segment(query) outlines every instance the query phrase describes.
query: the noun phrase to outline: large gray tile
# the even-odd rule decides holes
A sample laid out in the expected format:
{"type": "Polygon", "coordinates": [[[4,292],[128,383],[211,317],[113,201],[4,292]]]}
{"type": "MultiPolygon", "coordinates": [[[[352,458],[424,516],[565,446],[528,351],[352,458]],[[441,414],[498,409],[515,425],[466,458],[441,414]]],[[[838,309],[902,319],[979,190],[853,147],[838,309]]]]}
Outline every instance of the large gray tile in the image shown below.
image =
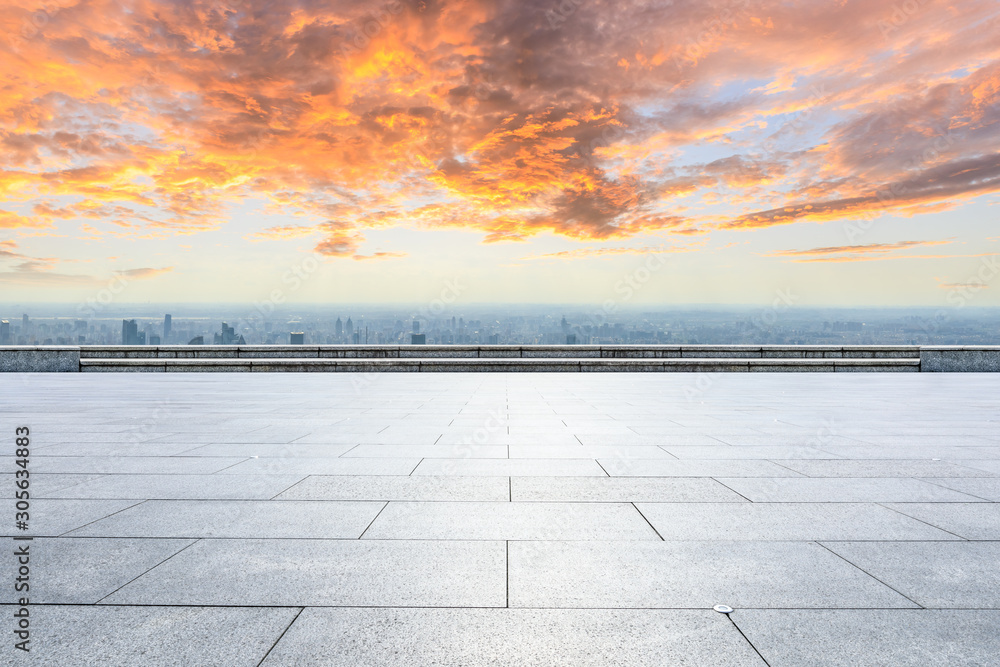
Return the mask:
{"type": "Polygon", "coordinates": [[[89,525],[71,533],[75,536],[124,537],[173,537],[286,538],[358,538],[384,506],[382,502],[208,500],[153,500],[89,525]]]}
{"type": "Polygon", "coordinates": [[[997,542],[848,542],[826,543],[827,547],[922,606],[934,608],[1000,608],[1000,546],[997,542]]]}
{"type": "Polygon", "coordinates": [[[946,665],[950,667],[979,667],[996,663],[1000,650],[1000,615],[996,612],[940,610],[773,610],[739,609],[730,617],[772,667],[799,667],[809,665],[822,665],[828,667],[883,667],[888,664],[903,667],[925,667],[931,665],[946,665]]]}
{"type": "Polygon", "coordinates": [[[951,502],[973,502],[977,499],[969,495],[943,488],[928,481],[906,478],[728,478],[720,477],[719,481],[753,502],[951,502]]]}
{"type": "Polygon", "coordinates": [[[961,479],[945,478],[933,478],[926,480],[942,487],[960,492],[979,499],[983,499],[994,502],[1000,502],[1000,478],[965,478],[961,479]]]}
{"type": "Polygon", "coordinates": [[[718,439],[703,435],[692,429],[687,429],[679,433],[656,435],[619,435],[597,434],[582,432],[577,435],[578,440],[585,445],[591,446],[663,446],[667,447],[694,446],[717,446],[722,444],[718,439]]]}
{"type": "Polygon", "coordinates": [[[135,443],[104,443],[100,442],[82,443],[74,442],[54,445],[38,450],[38,455],[52,456],[88,457],[92,456],[115,457],[137,456],[146,457],[160,457],[177,455],[191,449],[196,445],[188,443],[147,442],[135,443]]]}
{"type": "Polygon", "coordinates": [[[486,438],[476,437],[477,430],[459,431],[449,429],[444,431],[442,436],[435,442],[438,444],[475,446],[478,442],[484,445],[579,445],[580,441],[572,433],[551,431],[540,433],[536,432],[520,433],[522,432],[507,433],[503,431],[488,432],[486,438]]]}
{"type": "Polygon", "coordinates": [[[134,499],[268,499],[280,493],[302,479],[304,475],[275,474],[271,475],[108,475],[47,494],[59,498],[111,498],[134,499]]]}
{"type": "Polygon", "coordinates": [[[275,667],[311,664],[350,667],[405,665],[413,667],[472,667],[476,666],[547,667],[554,665],[636,667],[721,664],[740,666],[764,666],[763,661],[724,617],[710,610],[537,610],[515,609],[309,609],[305,610],[264,662],[264,667],[275,667]]]}
{"type": "Polygon", "coordinates": [[[655,532],[630,503],[602,504],[595,503],[461,502],[390,502],[364,535],[365,539],[512,540],[659,540],[655,532]]]}
{"type": "Polygon", "coordinates": [[[503,607],[506,603],[506,559],[504,542],[319,540],[207,540],[200,542],[116,592],[104,602],[115,604],[138,604],[295,606],[503,607]]]}
{"type": "Polygon", "coordinates": [[[920,447],[931,446],[939,444],[953,446],[980,446],[992,444],[989,440],[980,436],[957,434],[954,428],[942,429],[941,433],[930,435],[920,435],[927,432],[928,428],[924,426],[910,434],[899,434],[900,427],[894,427],[895,433],[884,435],[868,435],[858,436],[857,439],[871,444],[908,447],[920,447]]]}
{"type": "Polygon", "coordinates": [[[741,503],[638,503],[637,508],[665,540],[742,540],[763,541],[786,540],[954,540],[955,536],[877,505],[837,503],[741,503]]]}
{"type": "Polygon", "coordinates": [[[887,504],[886,506],[896,511],[970,540],[1000,540],[1000,503],[901,503],[899,504],[887,504]]]}
{"type": "Polygon", "coordinates": [[[419,501],[495,501],[510,500],[510,481],[508,477],[410,476],[310,476],[278,496],[277,500],[354,500],[419,501]]]}
{"type": "Polygon", "coordinates": [[[853,478],[874,477],[908,477],[923,478],[946,477],[988,477],[1000,475],[942,461],[926,460],[903,460],[828,460],[822,461],[778,460],[774,462],[811,477],[828,477],[832,478],[845,477],[853,478]]]}
{"type": "Polygon", "coordinates": [[[412,475],[502,476],[607,476],[594,459],[435,459],[424,459],[416,468],[412,475]]]}
{"type": "Polygon", "coordinates": [[[30,500],[28,530],[17,530],[13,522],[4,526],[2,536],[17,536],[57,536],[127,508],[141,501],[134,500],[84,499],[55,499],[35,498],[30,500]]]}
{"type": "Polygon", "coordinates": [[[307,434],[296,428],[268,428],[232,432],[215,429],[204,432],[167,434],[155,439],[153,443],[173,443],[186,444],[189,449],[201,444],[234,443],[273,443],[280,444],[289,443],[302,437],[307,434]]]}
{"type": "Polygon", "coordinates": [[[398,458],[317,458],[291,457],[289,458],[260,458],[248,460],[226,469],[219,475],[258,475],[291,474],[314,475],[409,475],[420,461],[420,457],[398,458]]]}
{"type": "Polygon", "coordinates": [[[657,459],[636,460],[600,459],[599,462],[610,476],[641,477],[800,477],[800,474],[768,461],[758,460],[679,460],[657,459]]]}
{"type": "MultiPolygon", "coordinates": [[[[38,667],[133,667],[138,664],[159,667],[189,665],[204,667],[256,667],[298,613],[299,609],[106,606],[39,606],[30,608],[31,619],[36,631],[31,643],[30,661],[23,663],[38,667]]],[[[4,617],[10,617],[13,607],[4,609],[4,617]]]]}
{"type": "MultiPolygon", "coordinates": [[[[99,539],[61,537],[57,538],[37,538],[29,542],[11,541],[7,544],[11,554],[24,545],[28,545],[30,565],[29,599],[34,604],[93,604],[140,575],[173,556],[192,543],[192,540],[134,539],[99,539]]],[[[16,593],[12,584],[0,594],[0,602],[12,603],[24,593],[16,593]]],[[[8,561],[15,561],[12,554],[8,561]]]]}
{"type": "Polygon", "coordinates": [[[1000,459],[1000,447],[967,447],[946,445],[928,446],[895,446],[873,445],[860,445],[858,446],[825,446],[824,450],[843,458],[852,459],[909,459],[930,460],[935,458],[951,460],[956,459],[1000,459]]]}
{"type": "MultiPolygon", "coordinates": [[[[957,460],[951,460],[950,462],[961,466],[994,474],[1000,476],[1000,459],[989,459],[979,460],[959,459],[957,460]]],[[[965,475],[970,477],[980,475],[965,475]]]]}
{"type": "Polygon", "coordinates": [[[517,477],[511,479],[511,500],[516,501],[608,502],[747,502],[744,498],[713,479],[708,478],[662,477],[517,477]]]}
{"type": "Polygon", "coordinates": [[[240,462],[242,458],[201,457],[143,456],[102,456],[72,457],[36,456],[31,459],[31,473],[94,474],[211,474],[240,462]]]}
{"type": "Polygon", "coordinates": [[[634,542],[625,546],[615,542],[558,542],[510,542],[510,607],[663,608],[708,608],[720,603],[736,607],[780,608],[785,607],[839,608],[914,607],[911,602],[813,542],[634,542]]]}
{"type": "Polygon", "coordinates": [[[390,457],[403,458],[407,457],[430,458],[508,458],[508,449],[506,445],[395,445],[362,444],[353,448],[342,456],[346,458],[362,457],[381,458],[390,457]]]}
{"type": "Polygon", "coordinates": [[[652,446],[617,446],[583,445],[509,445],[510,458],[525,458],[536,459],[549,458],[553,459],[564,458],[585,458],[640,459],[660,458],[671,459],[675,457],[658,447],[652,446]]]}
{"type": "Polygon", "coordinates": [[[830,459],[839,457],[817,448],[805,446],[742,446],[718,445],[720,446],[663,447],[678,459],[725,459],[733,460],[754,459],[830,459]]]}
{"type": "Polygon", "coordinates": [[[301,444],[297,443],[287,444],[263,443],[212,444],[203,445],[184,451],[182,457],[240,457],[240,459],[255,457],[276,458],[296,457],[319,458],[336,458],[352,449],[354,445],[346,444],[342,445],[320,444],[301,444]]]}
{"type": "MultiPolygon", "coordinates": [[[[55,473],[47,474],[31,472],[30,492],[34,499],[51,495],[56,491],[89,481],[100,479],[103,474],[69,474],[55,473]]],[[[13,473],[0,474],[0,483],[12,489],[16,480],[13,473]]]]}

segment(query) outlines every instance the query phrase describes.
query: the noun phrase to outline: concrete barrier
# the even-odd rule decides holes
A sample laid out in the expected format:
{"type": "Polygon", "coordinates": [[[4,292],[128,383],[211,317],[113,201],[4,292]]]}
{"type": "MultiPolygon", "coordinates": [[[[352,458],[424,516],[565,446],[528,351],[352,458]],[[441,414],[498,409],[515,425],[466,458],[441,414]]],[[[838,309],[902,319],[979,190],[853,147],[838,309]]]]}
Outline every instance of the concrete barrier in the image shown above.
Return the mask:
{"type": "Polygon", "coordinates": [[[540,345],[508,346],[315,345],[311,346],[88,346],[0,347],[0,372],[260,372],[293,371],[297,372],[364,371],[411,372],[455,371],[468,372],[496,371],[513,372],[552,371],[589,372],[616,371],[688,372],[697,371],[732,372],[1000,372],[1000,346],[882,346],[672,345],[564,346],[540,345]]]}
{"type": "Polygon", "coordinates": [[[456,345],[304,345],[196,346],[173,345],[165,346],[81,346],[81,359],[188,358],[192,359],[317,358],[399,359],[410,358],[469,358],[478,359],[501,358],[567,358],[572,359],[595,358],[611,359],[682,358],[735,358],[739,359],[766,358],[919,358],[918,346],[823,346],[813,345],[791,346],[769,345],[456,345]]]}
{"type": "Polygon", "coordinates": [[[1000,372],[1000,346],[942,346],[932,347],[928,346],[920,348],[921,371],[926,372],[1000,372]]]}
{"type": "Polygon", "coordinates": [[[60,346],[27,347],[23,346],[0,346],[0,372],[79,372],[81,352],[79,347],[60,346]]]}

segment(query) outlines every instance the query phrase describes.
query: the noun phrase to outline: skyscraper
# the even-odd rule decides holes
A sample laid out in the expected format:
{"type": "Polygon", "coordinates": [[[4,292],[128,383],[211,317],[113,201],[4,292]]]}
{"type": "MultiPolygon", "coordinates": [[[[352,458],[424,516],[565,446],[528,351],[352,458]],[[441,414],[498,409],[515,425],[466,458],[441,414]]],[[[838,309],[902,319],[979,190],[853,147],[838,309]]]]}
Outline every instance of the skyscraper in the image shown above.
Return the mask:
{"type": "Polygon", "coordinates": [[[139,344],[138,328],[135,319],[131,320],[123,320],[122,327],[122,345],[135,345],[139,344]]]}
{"type": "Polygon", "coordinates": [[[170,314],[166,314],[164,317],[163,334],[163,341],[169,341],[171,333],[172,325],[172,318],[170,314]]]}
{"type": "Polygon", "coordinates": [[[8,320],[0,320],[0,345],[6,345],[10,344],[11,340],[10,329],[10,324],[8,320]]]}
{"type": "Polygon", "coordinates": [[[418,320],[414,319],[412,322],[412,333],[415,334],[419,334],[420,332],[420,324],[418,320]]]}
{"type": "Polygon", "coordinates": [[[296,345],[300,345],[304,344],[304,332],[289,332],[290,340],[290,344],[296,345]]]}
{"type": "Polygon", "coordinates": [[[242,335],[237,336],[233,327],[229,326],[226,322],[222,322],[221,328],[221,332],[214,335],[214,344],[218,344],[227,345],[235,343],[239,344],[243,339],[242,335]]]}
{"type": "Polygon", "coordinates": [[[27,335],[29,328],[29,318],[27,314],[23,314],[22,321],[22,326],[21,335],[27,335]]]}
{"type": "Polygon", "coordinates": [[[354,326],[351,318],[349,316],[346,322],[346,328],[345,333],[349,338],[353,336],[354,330],[354,326]]]}
{"type": "Polygon", "coordinates": [[[343,324],[339,316],[336,321],[335,328],[335,333],[338,338],[343,335],[343,324]]]}

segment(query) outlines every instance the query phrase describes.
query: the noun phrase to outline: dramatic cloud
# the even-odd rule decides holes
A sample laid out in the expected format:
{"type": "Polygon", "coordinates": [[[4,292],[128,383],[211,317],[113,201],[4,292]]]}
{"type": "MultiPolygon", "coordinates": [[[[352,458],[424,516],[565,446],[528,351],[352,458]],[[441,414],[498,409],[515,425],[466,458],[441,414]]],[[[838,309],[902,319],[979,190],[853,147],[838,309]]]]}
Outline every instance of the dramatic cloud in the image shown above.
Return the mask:
{"type": "Polygon", "coordinates": [[[777,251],[768,256],[788,256],[792,257],[803,256],[818,256],[840,254],[860,255],[865,254],[882,254],[917,246],[949,244],[952,240],[943,240],[939,241],[907,241],[891,243],[876,243],[860,245],[852,245],[806,249],[777,251]]]}
{"type": "Polygon", "coordinates": [[[895,251],[905,250],[913,247],[943,245],[952,243],[953,239],[933,241],[906,241],[891,243],[876,243],[860,245],[852,245],[778,251],[766,255],[773,257],[786,257],[796,262],[852,262],[897,259],[933,259],[983,257],[992,256],[992,253],[961,254],[949,255],[928,255],[899,253],[895,251]]]}
{"type": "Polygon", "coordinates": [[[582,241],[613,241],[640,236],[703,235],[718,229],[753,229],[794,223],[933,213],[1000,189],[1000,25],[994,0],[967,0],[955,5],[874,0],[831,2],[645,0],[572,2],[387,0],[383,5],[342,0],[189,0],[184,2],[69,0],[0,2],[0,31],[11,38],[0,44],[0,188],[7,210],[0,211],[0,229],[40,228],[87,220],[86,238],[147,238],[220,229],[247,198],[263,202],[265,215],[302,217],[301,225],[275,219],[249,240],[274,242],[317,234],[320,255],[359,259],[399,257],[404,251],[362,252],[367,229],[475,229],[485,242],[525,241],[544,232],[582,241]]]}

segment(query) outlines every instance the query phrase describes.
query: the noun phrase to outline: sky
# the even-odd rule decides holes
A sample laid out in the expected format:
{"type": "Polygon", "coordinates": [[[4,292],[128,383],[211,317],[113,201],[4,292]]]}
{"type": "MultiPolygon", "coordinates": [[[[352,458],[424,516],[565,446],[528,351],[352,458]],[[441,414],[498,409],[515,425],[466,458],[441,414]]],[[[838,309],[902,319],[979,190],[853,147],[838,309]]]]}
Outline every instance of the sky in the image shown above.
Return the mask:
{"type": "Polygon", "coordinates": [[[229,0],[0,2],[0,302],[83,301],[105,293],[127,302],[499,303],[760,304],[783,298],[799,305],[1000,306],[1000,5],[993,0],[861,0],[778,2],[770,0],[352,1],[229,0]]]}

